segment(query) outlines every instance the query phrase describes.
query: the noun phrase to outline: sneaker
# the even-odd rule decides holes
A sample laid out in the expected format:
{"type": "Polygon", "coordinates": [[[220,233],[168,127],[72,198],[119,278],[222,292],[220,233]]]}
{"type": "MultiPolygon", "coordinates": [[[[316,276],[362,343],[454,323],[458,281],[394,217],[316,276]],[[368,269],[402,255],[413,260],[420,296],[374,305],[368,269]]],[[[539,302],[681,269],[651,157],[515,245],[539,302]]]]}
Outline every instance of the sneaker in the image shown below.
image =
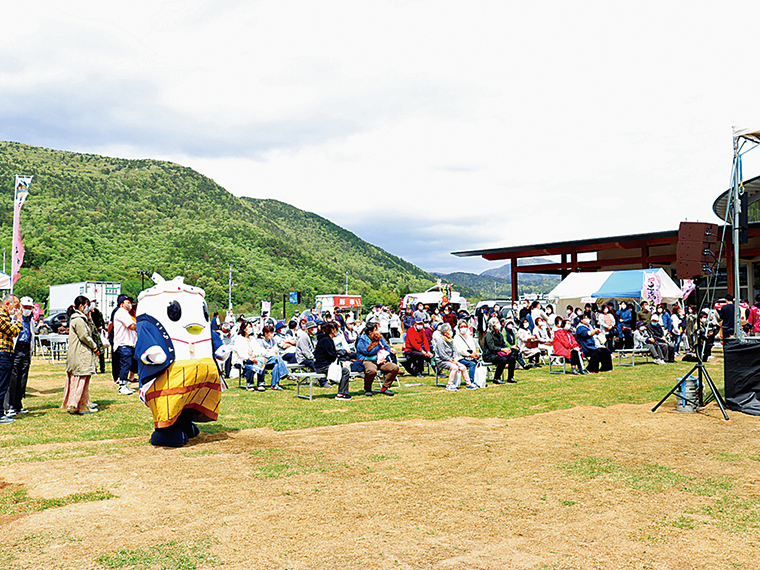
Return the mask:
{"type": "Polygon", "coordinates": [[[5,416],[10,417],[12,417],[16,415],[17,413],[15,409],[11,408],[9,408],[9,409],[5,411],[5,416]]]}
{"type": "Polygon", "coordinates": [[[374,392],[370,391],[365,391],[364,395],[366,396],[364,397],[372,397],[374,394],[374,392]]]}
{"type": "Polygon", "coordinates": [[[380,393],[387,396],[393,396],[396,394],[390,390],[384,387],[384,388],[381,389],[380,393]]]}
{"type": "Polygon", "coordinates": [[[278,384],[275,385],[270,388],[275,391],[281,391],[285,390],[278,384]]]}
{"type": "Polygon", "coordinates": [[[512,383],[511,384],[518,382],[513,378],[509,378],[505,381],[508,383],[512,383]]]}
{"type": "Polygon", "coordinates": [[[502,379],[495,379],[491,382],[494,384],[501,385],[505,383],[502,379]]]}
{"type": "Polygon", "coordinates": [[[99,411],[100,410],[96,407],[97,408],[89,408],[88,406],[88,409],[83,411],[80,411],[79,414],[87,414],[98,413],[99,411]]]}
{"type": "Polygon", "coordinates": [[[263,385],[257,385],[256,388],[257,391],[264,392],[266,389],[267,388],[263,385]]]}
{"type": "Polygon", "coordinates": [[[572,375],[580,375],[581,373],[574,369],[572,369],[571,372],[572,375]]]}
{"type": "Polygon", "coordinates": [[[22,407],[18,412],[20,414],[28,414],[29,412],[29,410],[25,408],[22,407]]]}
{"type": "Polygon", "coordinates": [[[7,424],[14,423],[15,419],[12,417],[4,415],[0,416],[0,424],[7,424]]]}
{"type": "Polygon", "coordinates": [[[446,388],[447,391],[457,391],[458,389],[456,386],[452,385],[447,385],[446,388]]]}
{"type": "Polygon", "coordinates": [[[471,390],[477,390],[478,388],[479,387],[474,384],[471,384],[466,386],[466,389],[471,390]]]}
{"type": "Polygon", "coordinates": [[[349,394],[340,394],[336,395],[335,400],[348,401],[352,400],[352,396],[349,394]]]}
{"type": "Polygon", "coordinates": [[[136,391],[125,384],[121,385],[118,391],[119,394],[124,395],[130,395],[132,394],[136,391]]]}
{"type": "Polygon", "coordinates": [[[86,406],[90,409],[98,410],[98,405],[92,402],[89,402],[86,406]]]}

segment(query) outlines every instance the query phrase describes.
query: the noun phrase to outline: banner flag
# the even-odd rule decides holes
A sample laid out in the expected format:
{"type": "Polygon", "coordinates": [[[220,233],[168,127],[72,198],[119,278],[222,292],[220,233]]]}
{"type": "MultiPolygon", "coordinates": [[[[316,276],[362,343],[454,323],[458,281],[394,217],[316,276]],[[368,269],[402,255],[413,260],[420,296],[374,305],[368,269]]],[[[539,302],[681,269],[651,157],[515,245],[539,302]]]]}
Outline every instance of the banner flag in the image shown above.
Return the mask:
{"type": "Polygon", "coordinates": [[[28,195],[30,185],[32,181],[33,176],[22,176],[16,175],[15,180],[13,232],[12,254],[11,265],[11,289],[19,277],[19,271],[23,262],[25,252],[20,231],[20,211],[28,195]]]}
{"type": "Polygon", "coordinates": [[[261,301],[261,312],[262,316],[266,314],[268,315],[271,311],[271,302],[267,301],[261,301]]]}

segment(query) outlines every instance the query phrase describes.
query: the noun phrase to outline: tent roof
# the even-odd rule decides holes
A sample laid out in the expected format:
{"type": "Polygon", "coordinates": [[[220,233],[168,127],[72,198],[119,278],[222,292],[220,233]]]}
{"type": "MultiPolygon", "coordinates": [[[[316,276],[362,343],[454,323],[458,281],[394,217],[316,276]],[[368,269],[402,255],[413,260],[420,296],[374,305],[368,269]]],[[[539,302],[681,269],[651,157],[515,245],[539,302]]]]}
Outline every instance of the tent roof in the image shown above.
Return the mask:
{"type": "Polygon", "coordinates": [[[734,131],[734,137],[741,138],[743,137],[756,143],[760,143],[760,130],[754,129],[739,129],[734,131]]]}
{"type": "Polygon", "coordinates": [[[661,293],[663,302],[673,303],[682,297],[680,289],[662,268],[619,271],[609,271],[590,273],[571,273],[549,293],[549,297],[558,299],[562,304],[580,305],[590,301],[603,301],[611,299],[640,299],[644,281],[644,273],[655,273],[659,276],[661,283],[661,293]]]}
{"type": "MultiPolygon", "coordinates": [[[[729,199],[732,189],[729,189],[720,195],[715,201],[713,205],[713,212],[722,220],[729,223],[732,221],[726,219],[728,214],[727,210],[729,199]]],[[[760,200],[760,176],[759,176],[743,182],[744,189],[748,196],[749,205],[760,200]]]]}

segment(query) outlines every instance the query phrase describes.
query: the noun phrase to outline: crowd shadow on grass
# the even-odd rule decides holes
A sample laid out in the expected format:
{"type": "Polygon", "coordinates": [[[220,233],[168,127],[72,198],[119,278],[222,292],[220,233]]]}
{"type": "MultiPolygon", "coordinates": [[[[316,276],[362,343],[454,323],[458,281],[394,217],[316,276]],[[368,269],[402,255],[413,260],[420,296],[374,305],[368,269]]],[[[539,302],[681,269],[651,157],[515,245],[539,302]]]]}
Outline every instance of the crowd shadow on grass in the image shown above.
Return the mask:
{"type": "Polygon", "coordinates": [[[27,397],[33,397],[37,395],[63,394],[64,389],[63,385],[59,387],[51,388],[43,390],[27,387],[27,397]]]}

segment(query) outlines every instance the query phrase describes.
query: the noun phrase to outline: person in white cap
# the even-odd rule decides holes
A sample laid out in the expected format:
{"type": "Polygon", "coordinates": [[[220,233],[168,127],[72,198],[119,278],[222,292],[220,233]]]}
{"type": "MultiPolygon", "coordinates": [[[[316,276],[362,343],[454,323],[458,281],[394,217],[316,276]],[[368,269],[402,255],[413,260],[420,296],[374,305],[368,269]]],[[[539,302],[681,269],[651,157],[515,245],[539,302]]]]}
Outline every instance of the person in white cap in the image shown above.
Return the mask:
{"type": "Polygon", "coordinates": [[[22,329],[15,341],[9,387],[3,403],[6,416],[12,417],[18,414],[24,414],[29,412],[22,406],[22,399],[25,397],[32,350],[34,346],[34,330],[33,315],[34,303],[32,297],[25,296],[20,299],[22,311],[22,329]]]}

